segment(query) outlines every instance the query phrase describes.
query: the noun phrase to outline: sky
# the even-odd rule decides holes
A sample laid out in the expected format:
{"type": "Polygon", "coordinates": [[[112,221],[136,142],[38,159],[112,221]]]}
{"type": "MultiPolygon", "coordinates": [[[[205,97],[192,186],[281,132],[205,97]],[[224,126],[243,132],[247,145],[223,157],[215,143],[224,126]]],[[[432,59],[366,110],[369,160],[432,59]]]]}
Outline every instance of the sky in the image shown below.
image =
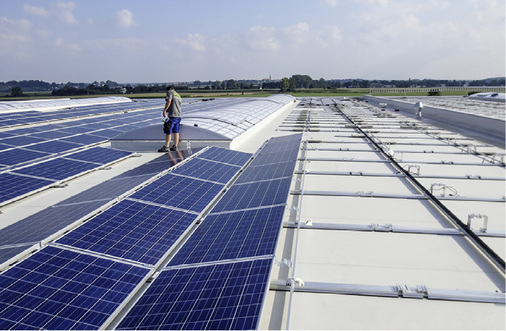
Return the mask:
{"type": "Polygon", "coordinates": [[[176,82],[254,79],[290,77],[295,74],[309,75],[314,79],[345,79],[349,78],[393,80],[416,79],[480,79],[505,76],[505,0],[222,0],[151,0],[147,1],[131,0],[0,0],[0,81],[19,80],[41,80],[49,82],[87,82],[111,80],[122,83],[176,82]]]}

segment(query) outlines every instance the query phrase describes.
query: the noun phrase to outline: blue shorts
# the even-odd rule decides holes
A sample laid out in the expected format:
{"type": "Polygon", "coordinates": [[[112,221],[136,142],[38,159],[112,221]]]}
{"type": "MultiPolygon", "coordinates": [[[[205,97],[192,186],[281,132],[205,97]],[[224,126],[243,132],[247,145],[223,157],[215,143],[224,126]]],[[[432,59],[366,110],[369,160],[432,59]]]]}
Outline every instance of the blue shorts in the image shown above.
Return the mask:
{"type": "Polygon", "coordinates": [[[163,129],[165,134],[179,133],[180,124],[181,118],[177,117],[169,117],[169,119],[164,122],[164,127],[163,129]]]}

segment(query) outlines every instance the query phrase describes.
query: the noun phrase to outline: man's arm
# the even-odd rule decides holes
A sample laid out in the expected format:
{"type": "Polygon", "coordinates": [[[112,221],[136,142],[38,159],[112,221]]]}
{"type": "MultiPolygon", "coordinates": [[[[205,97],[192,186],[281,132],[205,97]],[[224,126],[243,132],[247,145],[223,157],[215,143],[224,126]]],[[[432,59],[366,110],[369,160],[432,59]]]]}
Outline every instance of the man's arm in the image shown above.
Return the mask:
{"type": "Polygon", "coordinates": [[[166,99],[166,103],[163,111],[163,117],[166,118],[167,116],[167,111],[169,108],[171,104],[172,99],[168,99],[167,101],[166,99]]]}

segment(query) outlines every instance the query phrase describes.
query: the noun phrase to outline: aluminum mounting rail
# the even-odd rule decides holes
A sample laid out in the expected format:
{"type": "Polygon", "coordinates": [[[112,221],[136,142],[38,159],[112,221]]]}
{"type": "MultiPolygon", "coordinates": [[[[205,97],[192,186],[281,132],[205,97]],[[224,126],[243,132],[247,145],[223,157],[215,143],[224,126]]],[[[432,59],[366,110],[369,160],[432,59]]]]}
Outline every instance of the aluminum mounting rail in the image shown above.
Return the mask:
{"type": "MultiPolygon", "coordinates": [[[[348,224],[326,223],[319,223],[311,221],[307,221],[300,224],[285,222],[283,225],[284,228],[297,228],[304,229],[325,230],[348,231],[382,232],[401,233],[410,233],[436,235],[465,235],[461,230],[454,228],[434,228],[412,227],[398,226],[390,224],[348,224]]],[[[506,238],[506,232],[485,230],[486,231],[477,231],[473,230],[477,236],[488,237],[506,238]]]]}
{"type": "MultiPolygon", "coordinates": [[[[445,215],[451,223],[466,233],[469,239],[482,254],[486,257],[504,274],[506,271],[505,261],[479,237],[463,222],[437,198],[410,174],[410,172],[404,169],[393,157],[383,150],[381,146],[363,130],[357,125],[356,129],[367,137],[368,141],[382,154],[385,159],[390,160],[392,166],[394,166],[399,171],[404,173],[411,184],[419,190],[423,195],[427,197],[439,211],[445,215]]],[[[348,119],[351,123],[355,124],[344,112],[339,109],[337,111],[343,116],[348,119]]]]}
{"type": "Polygon", "coordinates": [[[433,288],[428,288],[424,285],[409,286],[405,285],[395,285],[387,286],[354,284],[314,282],[304,281],[298,278],[291,278],[286,280],[275,280],[270,283],[270,290],[302,292],[349,295],[369,296],[399,298],[422,299],[434,300],[457,301],[487,303],[500,304],[504,305],[506,301],[506,294],[492,291],[462,290],[453,290],[433,288]]]}

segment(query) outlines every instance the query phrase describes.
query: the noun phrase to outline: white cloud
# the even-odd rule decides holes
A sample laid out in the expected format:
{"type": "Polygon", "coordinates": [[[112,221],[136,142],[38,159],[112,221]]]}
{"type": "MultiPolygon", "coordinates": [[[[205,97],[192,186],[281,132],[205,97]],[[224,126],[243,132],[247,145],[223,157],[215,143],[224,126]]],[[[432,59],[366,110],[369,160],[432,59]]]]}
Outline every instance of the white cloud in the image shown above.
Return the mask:
{"type": "Polygon", "coordinates": [[[56,3],[56,8],[58,12],[58,18],[63,22],[69,24],[78,24],[77,20],[74,16],[73,12],[74,8],[75,10],[76,4],[72,2],[61,2],[61,1],[56,3]]]}
{"type": "Polygon", "coordinates": [[[195,51],[202,52],[206,50],[205,42],[205,38],[201,35],[197,33],[193,34],[189,33],[187,38],[183,40],[181,39],[176,39],[177,42],[185,46],[186,46],[195,51]]]}
{"type": "Polygon", "coordinates": [[[126,9],[123,9],[117,13],[116,18],[117,25],[123,28],[127,28],[132,26],[135,25],[132,12],[126,9]]]}
{"type": "Polygon", "coordinates": [[[24,5],[23,8],[24,12],[25,12],[32,15],[39,16],[44,16],[44,17],[49,15],[49,12],[45,9],[41,7],[34,6],[28,5],[24,5]]]}
{"type": "Polygon", "coordinates": [[[66,51],[74,52],[78,52],[81,51],[81,48],[78,44],[74,43],[68,43],[61,37],[57,37],[55,41],[55,46],[62,49],[66,51]]]}
{"type": "Polygon", "coordinates": [[[276,50],[280,48],[280,46],[275,36],[276,30],[272,27],[256,26],[252,26],[248,31],[245,36],[248,44],[252,49],[271,50],[276,50]]]}
{"type": "Polygon", "coordinates": [[[29,34],[31,30],[32,26],[31,22],[25,19],[17,20],[11,20],[5,17],[0,17],[0,40],[19,41],[28,41],[31,39],[29,34]]]}
{"type": "Polygon", "coordinates": [[[301,22],[283,29],[284,30],[284,34],[288,37],[288,41],[292,44],[296,46],[300,46],[304,44],[309,38],[309,30],[310,28],[308,24],[304,22],[301,22]]]}

